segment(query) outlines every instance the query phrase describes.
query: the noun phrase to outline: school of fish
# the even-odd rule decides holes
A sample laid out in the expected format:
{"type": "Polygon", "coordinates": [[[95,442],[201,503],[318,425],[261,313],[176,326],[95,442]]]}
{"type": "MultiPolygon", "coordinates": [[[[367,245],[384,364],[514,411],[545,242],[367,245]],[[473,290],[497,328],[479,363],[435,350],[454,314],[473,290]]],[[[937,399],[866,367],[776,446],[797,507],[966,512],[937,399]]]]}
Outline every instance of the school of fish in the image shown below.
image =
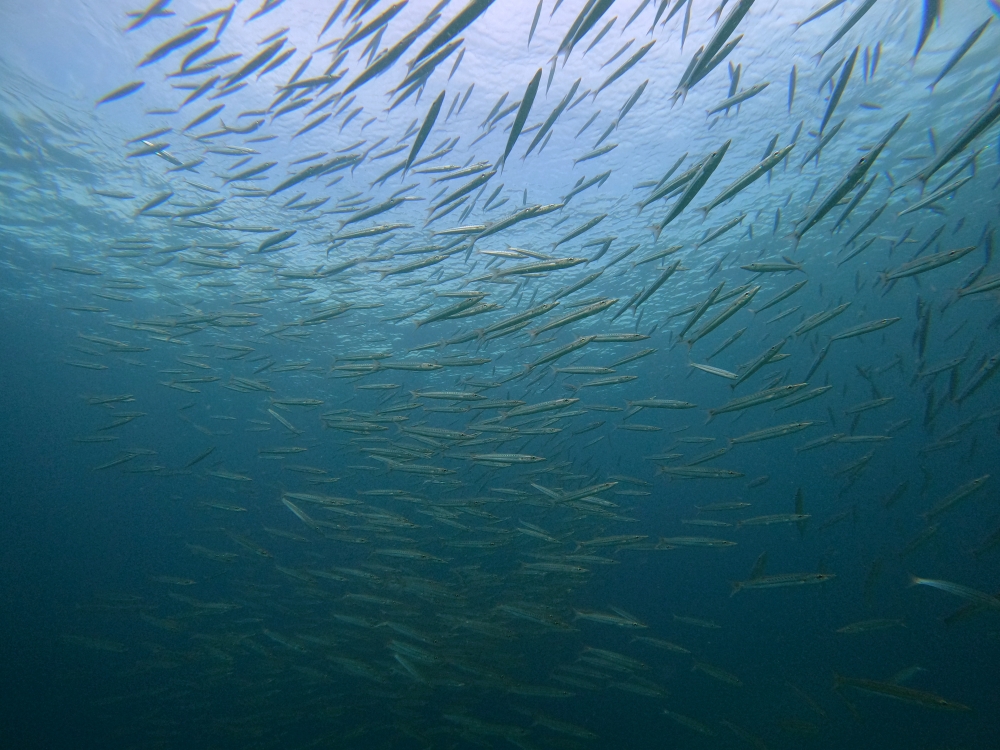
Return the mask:
{"type": "MultiPolygon", "coordinates": [[[[1000,398],[1000,268],[993,257],[998,179],[1000,5],[992,2],[865,0],[766,4],[756,0],[524,0],[383,0],[248,0],[218,7],[159,0],[142,9],[87,8],[131,65],[113,68],[116,84],[83,100],[46,89],[0,54],[0,226],[4,307],[39,298],[57,308],[62,349],[51,360],[69,381],[64,448],[89,466],[80,481],[186,521],[136,589],[81,603],[79,622],[67,624],[60,647],[91,653],[141,687],[94,712],[144,697],[186,711],[220,747],[642,747],[639,731],[682,747],[846,746],[848,732],[876,728],[901,704],[916,725],[929,721],[962,748],[1000,730],[990,697],[951,675],[951,661],[920,653],[943,639],[961,642],[962,661],[995,658],[1000,600],[1000,516],[997,511],[1000,398]],[[267,711],[276,694],[296,705],[295,715],[267,711]],[[782,648],[786,664],[754,656],[761,648],[782,648]],[[895,656],[877,665],[865,655],[881,647],[895,656]]],[[[135,746],[173,746],[181,726],[146,715],[127,727],[135,746]]]]}

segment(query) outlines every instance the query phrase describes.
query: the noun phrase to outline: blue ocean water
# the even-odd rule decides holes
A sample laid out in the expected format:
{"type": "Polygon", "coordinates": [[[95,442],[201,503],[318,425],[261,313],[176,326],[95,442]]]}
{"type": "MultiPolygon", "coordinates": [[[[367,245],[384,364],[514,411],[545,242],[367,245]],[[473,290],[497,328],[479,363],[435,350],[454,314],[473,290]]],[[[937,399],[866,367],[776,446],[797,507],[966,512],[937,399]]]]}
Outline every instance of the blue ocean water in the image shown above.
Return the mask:
{"type": "Polygon", "coordinates": [[[819,3],[702,2],[316,3],[72,3],[5,4],[0,47],[0,313],[3,323],[0,556],[6,595],[0,627],[5,687],[0,726],[4,747],[663,747],[992,747],[998,735],[998,360],[997,263],[992,259],[998,178],[995,5],[978,2],[869,2],[819,3]],[[748,172],[790,144],[788,156],[748,172]]]}

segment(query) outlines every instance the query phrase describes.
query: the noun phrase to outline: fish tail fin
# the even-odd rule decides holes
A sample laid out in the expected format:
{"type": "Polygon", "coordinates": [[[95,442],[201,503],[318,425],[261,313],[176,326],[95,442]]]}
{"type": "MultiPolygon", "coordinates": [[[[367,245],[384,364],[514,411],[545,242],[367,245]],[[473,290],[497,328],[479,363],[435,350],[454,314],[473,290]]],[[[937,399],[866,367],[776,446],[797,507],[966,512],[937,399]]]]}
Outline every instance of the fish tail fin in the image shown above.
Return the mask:
{"type": "Polygon", "coordinates": [[[801,263],[797,263],[793,260],[787,255],[783,255],[782,257],[785,261],[791,265],[795,265],[798,270],[804,273],[804,270],[801,263]]]}

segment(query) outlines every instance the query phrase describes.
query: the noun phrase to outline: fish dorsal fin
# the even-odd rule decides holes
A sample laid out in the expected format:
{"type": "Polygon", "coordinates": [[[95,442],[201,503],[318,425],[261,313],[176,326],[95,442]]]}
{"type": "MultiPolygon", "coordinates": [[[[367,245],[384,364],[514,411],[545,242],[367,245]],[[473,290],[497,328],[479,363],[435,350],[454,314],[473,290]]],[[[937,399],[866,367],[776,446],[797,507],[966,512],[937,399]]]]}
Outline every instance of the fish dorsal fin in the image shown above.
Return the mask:
{"type": "Polygon", "coordinates": [[[767,562],[767,552],[765,551],[760,554],[754,564],[749,576],[749,580],[755,580],[764,576],[767,562]]]}

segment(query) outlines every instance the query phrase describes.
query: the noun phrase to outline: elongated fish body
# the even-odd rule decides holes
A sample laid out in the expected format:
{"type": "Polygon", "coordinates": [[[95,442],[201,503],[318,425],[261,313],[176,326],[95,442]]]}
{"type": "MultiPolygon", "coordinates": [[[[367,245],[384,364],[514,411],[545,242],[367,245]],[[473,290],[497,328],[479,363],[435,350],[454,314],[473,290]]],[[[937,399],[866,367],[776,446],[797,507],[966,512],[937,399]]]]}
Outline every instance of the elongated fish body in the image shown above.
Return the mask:
{"type": "Polygon", "coordinates": [[[856,47],[849,56],[842,67],[840,78],[832,93],[826,110],[823,116],[820,127],[820,133],[822,133],[833,114],[845,90],[852,73],[858,54],[860,48],[856,47]]]}
{"type": "Polygon", "coordinates": [[[714,199],[702,209],[706,215],[715,207],[723,203],[736,195],[758,179],[766,174],[782,161],[794,147],[793,144],[773,152],[757,165],[745,173],[724,190],[714,199]]]}
{"type": "Polygon", "coordinates": [[[746,396],[734,399],[719,407],[707,410],[711,418],[718,414],[743,410],[758,405],[785,398],[807,386],[806,382],[771,388],[746,396]]]}
{"type": "Polygon", "coordinates": [[[793,234],[797,242],[807,231],[814,226],[848,194],[860,183],[891,138],[902,126],[910,115],[906,115],[895,123],[883,137],[868,153],[861,157],[841,180],[827,195],[810,215],[804,218],[793,234]]]}
{"type": "Polygon", "coordinates": [[[748,305],[761,287],[755,286],[742,294],[725,309],[706,323],[700,328],[688,339],[688,343],[692,344],[720,326],[742,308],[748,305]]]}
{"type": "Polygon", "coordinates": [[[794,587],[808,585],[814,585],[824,583],[835,578],[835,574],[811,573],[804,574],[785,574],[762,576],[745,581],[733,583],[732,595],[745,590],[794,587]]]}
{"type": "Polygon", "coordinates": [[[663,221],[656,228],[657,238],[664,228],[672,222],[692,201],[714,172],[721,162],[731,144],[731,140],[727,140],[722,146],[707,157],[699,170],[692,178],[663,221]]]}
{"type": "Polygon", "coordinates": [[[996,121],[1000,116],[1000,90],[996,90],[983,107],[969,122],[966,127],[959,131],[947,145],[939,150],[937,154],[927,166],[910,179],[919,181],[923,185],[927,183],[932,176],[957,156],[996,121]]]}
{"type": "Polygon", "coordinates": [[[707,112],[708,116],[723,110],[727,110],[757,95],[770,85],[768,81],[755,85],[743,91],[729,97],[718,104],[712,109],[707,112]]]}
{"type": "Polygon", "coordinates": [[[831,341],[834,341],[857,337],[883,329],[899,321],[901,318],[895,317],[872,321],[858,325],[835,334],[831,337],[831,341]]]}
{"type": "Polygon", "coordinates": [[[972,709],[964,705],[941,697],[934,694],[918,690],[891,682],[881,682],[873,680],[844,677],[834,674],[835,689],[849,688],[873,695],[890,698],[904,702],[924,707],[948,711],[968,711],[972,709]]]}
{"type": "Polygon", "coordinates": [[[922,257],[884,273],[883,277],[885,281],[890,281],[927,272],[959,260],[977,248],[973,246],[953,249],[922,257]]]}

